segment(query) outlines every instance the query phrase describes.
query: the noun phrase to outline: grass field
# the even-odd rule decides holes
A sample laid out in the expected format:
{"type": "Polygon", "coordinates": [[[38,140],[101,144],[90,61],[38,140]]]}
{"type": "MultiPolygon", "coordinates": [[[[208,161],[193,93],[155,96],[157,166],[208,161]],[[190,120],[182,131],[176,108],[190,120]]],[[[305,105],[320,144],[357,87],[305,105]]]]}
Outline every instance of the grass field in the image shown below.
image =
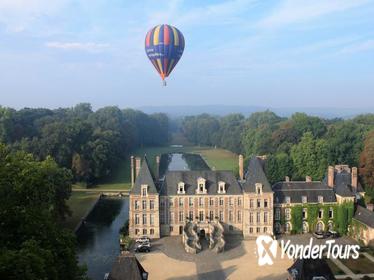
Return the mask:
{"type": "MultiPolygon", "coordinates": [[[[207,163],[211,169],[220,170],[232,170],[236,175],[238,168],[237,169],[238,162],[237,155],[229,151],[222,149],[207,147],[190,146],[180,147],[164,146],[166,147],[159,147],[141,148],[133,152],[133,155],[137,157],[143,157],[146,155],[151,168],[155,171],[156,167],[156,162],[155,160],[156,156],[166,153],[191,153],[200,154],[207,163]]],[[[107,190],[130,190],[130,159],[128,158],[118,163],[118,167],[113,172],[111,177],[90,188],[90,190],[104,191],[107,190]]],[[[76,184],[72,189],[85,189],[84,186],[76,184]]]]}
{"type": "Polygon", "coordinates": [[[82,217],[87,214],[87,210],[88,211],[99,196],[99,192],[72,192],[72,194],[70,198],[67,202],[67,203],[69,207],[72,212],[72,216],[67,218],[67,219],[64,224],[66,227],[73,230],[80,221],[82,217]]]}

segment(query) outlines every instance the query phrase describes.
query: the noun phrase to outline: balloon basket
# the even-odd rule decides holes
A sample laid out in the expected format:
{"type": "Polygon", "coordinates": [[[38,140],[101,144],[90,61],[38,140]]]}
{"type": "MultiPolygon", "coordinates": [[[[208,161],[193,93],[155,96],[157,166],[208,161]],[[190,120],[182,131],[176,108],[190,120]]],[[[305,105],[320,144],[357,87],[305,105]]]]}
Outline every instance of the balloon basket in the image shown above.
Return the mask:
{"type": "Polygon", "coordinates": [[[162,82],[163,86],[164,86],[168,85],[167,84],[165,80],[163,80],[163,84],[162,82]]]}

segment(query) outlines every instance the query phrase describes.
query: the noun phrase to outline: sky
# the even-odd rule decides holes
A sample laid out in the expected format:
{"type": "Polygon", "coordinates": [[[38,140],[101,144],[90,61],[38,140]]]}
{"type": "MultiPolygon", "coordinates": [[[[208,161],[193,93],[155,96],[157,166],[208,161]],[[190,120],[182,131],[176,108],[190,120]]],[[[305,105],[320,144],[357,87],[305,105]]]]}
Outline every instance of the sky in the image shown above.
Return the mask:
{"type": "Polygon", "coordinates": [[[0,0],[0,105],[14,108],[31,107],[70,107],[82,102],[89,102],[96,108],[109,105],[116,105],[122,108],[148,106],[197,105],[213,104],[282,107],[324,107],[347,108],[374,107],[374,0],[281,0],[277,1],[249,0],[214,1],[210,0],[137,0],[0,0]],[[184,34],[186,45],[183,56],[168,79],[168,85],[163,88],[161,80],[145,54],[144,41],[147,30],[163,22],[177,27],[184,34]]]}

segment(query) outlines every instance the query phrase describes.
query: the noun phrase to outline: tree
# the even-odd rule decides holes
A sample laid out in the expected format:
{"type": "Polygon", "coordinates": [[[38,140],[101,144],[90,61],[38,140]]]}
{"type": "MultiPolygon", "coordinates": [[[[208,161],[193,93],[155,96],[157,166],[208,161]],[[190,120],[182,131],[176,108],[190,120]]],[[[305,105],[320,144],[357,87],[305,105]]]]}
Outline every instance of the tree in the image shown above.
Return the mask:
{"type": "Polygon", "coordinates": [[[293,176],[294,170],[293,163],[291,158],[288,154],[281,152],[283,153],[278,153],[274,155],[271,155],[267,158],[265,166],[265,171],[268,179],[271,184],[284,180],[285,176],[293,176]]]}
{"type": "Polygon", "coordinates": [[[43,161],[36,161],[32,155],[21,152],[12,152],[3,145],[0,145],[0,269],[0,279],[85,279],[84,270],[79,267],[75,250],[75,237],[70,231],[63,229],[60,223],[68,213],[68,209],[65,203],[71,192],[71,173],[66,169],[60,168],[50,157],[43,161]]]}
{"type": "Polygon", "coordinates": [[[363,150],[360,156],[360,174],[363,178],[366,188],[373,190],[374,190],[374,130],[372,130],[366,137],[365,139],[364,146],[363,150]]]}
{"type": "Polygon", "coordinates": [[[291,150],[291,156],[293,163],[295,167],[296,175],[300,178],[307,176],[311,176],[315,180],[321,180],[325,173],[328,165],[327,154],[327,144],[325,140],[321,139],[314,139],[312,132],[305,132],[299,144],[293,146],[291,150]]]}

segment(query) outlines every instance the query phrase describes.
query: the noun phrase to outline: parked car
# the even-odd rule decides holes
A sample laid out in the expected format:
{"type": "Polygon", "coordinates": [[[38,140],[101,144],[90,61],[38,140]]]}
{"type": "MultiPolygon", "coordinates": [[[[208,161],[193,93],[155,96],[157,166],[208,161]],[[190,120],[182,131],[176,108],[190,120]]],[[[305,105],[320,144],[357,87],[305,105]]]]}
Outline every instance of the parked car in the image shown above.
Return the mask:
{"type": "Polygon", "coordinates": [[[318,239],[323,239],[327,237],[328,237],[325,232],[317,232],[317,231],[312,234],[318,239]]]}
{"type": "Polygon", "coordinates": [[[135,252],[150,252],[151,248],[151,244],[149,243],[144,242],[144,243],[139,244],[135,249],[135,252]]]}
{"type": "Polygon", "coordinates": [[[136,239],[136,243],[139,243],[150,242],[150,238],[146,236],[142,236],[136,239]]]}

